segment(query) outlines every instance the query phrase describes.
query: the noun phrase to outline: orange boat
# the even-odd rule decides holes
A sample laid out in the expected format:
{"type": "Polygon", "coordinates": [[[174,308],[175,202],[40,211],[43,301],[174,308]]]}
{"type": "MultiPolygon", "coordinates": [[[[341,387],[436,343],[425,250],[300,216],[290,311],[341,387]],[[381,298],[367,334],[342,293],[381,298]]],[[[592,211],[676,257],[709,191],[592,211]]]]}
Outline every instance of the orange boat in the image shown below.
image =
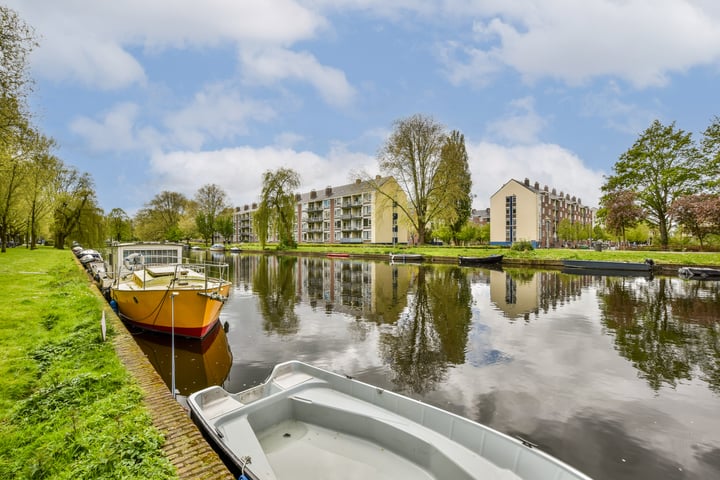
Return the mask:
{"type": "Polygon", "coordinates": [[[121,318],[133,325],[149,330],[202,339],[209,333],[218,321],[221,309],[229,294],[231,284],[228,279],[229,268],[227,264],[194,264],[182,263],[183,244],[143,243],[113,245],[110,262],[113,266],[113,279],[110,289],[111,297],[121,318]]]}

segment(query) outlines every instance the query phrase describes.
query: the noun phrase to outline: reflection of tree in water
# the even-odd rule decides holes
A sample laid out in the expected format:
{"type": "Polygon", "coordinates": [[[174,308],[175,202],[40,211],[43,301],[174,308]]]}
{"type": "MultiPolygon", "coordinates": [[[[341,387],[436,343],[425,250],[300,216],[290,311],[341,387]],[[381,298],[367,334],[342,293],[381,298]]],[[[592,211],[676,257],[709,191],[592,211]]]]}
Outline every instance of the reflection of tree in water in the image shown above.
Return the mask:
{"type": "Polygon", "coordinates": [[[466,343],[472,315],[470,304],[472,298],[468,278],[456,267],[450,269],[425,267],[421,266],[418,270],[414,295],[409,292],[407,306],[398,319],[393,333],[382,334],[380,348],[395,374],[394,382],[401,390],[422,393],[432,389],[437,382],[443,380],[448,364],[460,364],[464,362],[466,343]]]}
{"type": "Polygon", "coordinates": [[[604,324],[615,333],[615,341],[620,354],[630,360],[653,389],[657,390],[665,383],[674,387],[679,380],[690,380],[699,369],[701,379],[707,382],[713,391],[720,392],[720,350],[719,333],[720,305],[716,286],[714,294],[699,296],[695,286],[685,289],[681,281],[659,278],[652,282],[640,282],[609,277],[598,293],[604,324]]]}
{"type": "Polygon", "coordinates": [[[283,335],[293,334],[298,331],[298,318],[294,310],[295,300],[295,265],[298,258],[282,256],[276,257],[265,256],[260,258],[253,277],[253,288],[259,299],[259,308],[264,320],[263,328],[268,332],[276,332],[283,335]]]}

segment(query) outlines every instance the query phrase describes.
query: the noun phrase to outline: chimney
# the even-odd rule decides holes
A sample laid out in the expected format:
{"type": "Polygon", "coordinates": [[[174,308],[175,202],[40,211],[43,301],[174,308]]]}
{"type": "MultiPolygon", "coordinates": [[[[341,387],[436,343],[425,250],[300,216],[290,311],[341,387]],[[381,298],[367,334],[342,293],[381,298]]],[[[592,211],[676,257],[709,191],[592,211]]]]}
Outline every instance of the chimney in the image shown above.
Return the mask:
{"type": "Polygon", "coordinates": [[[534,184],[534,186],[535,190],[539,190],[540,186],[539,188],[539,182],[536,181],[534,184]]]}
{"type": "Polygon", "coordinates": [[[327,186],[325,190],[325,196],[327,197],[331,196],[332,192],[332,188],[331,186],[327,186]]]}
{"type": "Polygon", "coordinates": [[[311,190],[310,195],[310,199],[315,199],[317,196],[317,194],[315,190],[311,190]]]}
{"type": "Polygon", "coordinates": [[[529,178],[525,178],[524,181],[524,185],[529,187],[530,183],[529,178]]]}

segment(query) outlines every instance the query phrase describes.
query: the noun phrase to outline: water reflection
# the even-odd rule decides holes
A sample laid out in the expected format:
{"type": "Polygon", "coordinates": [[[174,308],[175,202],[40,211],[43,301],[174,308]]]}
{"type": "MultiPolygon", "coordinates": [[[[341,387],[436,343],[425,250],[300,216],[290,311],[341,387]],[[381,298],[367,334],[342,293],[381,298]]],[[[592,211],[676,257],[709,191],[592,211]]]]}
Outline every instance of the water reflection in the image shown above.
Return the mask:
{"type": "MultiPolygon", "coordinates": [[[[232,356],[225,331],[220,324],[201,340],[179,337],[175,338],[176,370],[176,388],[181,395],[188,395],[193,392],[211,385],[221,385],[226,379],[232,364],[232,356]]],[[[171,340],[168,335],[150,332],[138,331],[134,336],[136,342],[168,386],[172,385],[172,371],[171,340]]]]}
{"type": "MultiPolygon", "coordinates": [[[[236,392],[261,382],[276,363],[295,358],[356,377],[361,380],[398,391],[529,440],[598,479],[720,478],[720,418],[720,282],[695,282],[674,278],[615,277],[506,267],[502,270],[425,264],[417,265],[339,258],[254,255],[244,253],[225,257],[232,269],[233,290],[220,318],[230,326],[226,340],[232,350],[232,367],[207,380],[236,392]]],[[[197,385],[206,381],[198,374],[197,385]]]]}
{"type": "Polygon", "coordinates": [[[720,348],[718,323],[720,318],[719,286],[717,282],[708,283],[682,281],[677,279],[659,278],[652,282],[630,281],[614,278],[607,278],[598,290],[598,297],[602,305],[603,321],[614,334],[618,352],[632,362],[652,389],[657,390],[664,384],[675,386],[682,380],[691,381],[695,375],[706,381],[715,392],[720,392],[720,348]]]}

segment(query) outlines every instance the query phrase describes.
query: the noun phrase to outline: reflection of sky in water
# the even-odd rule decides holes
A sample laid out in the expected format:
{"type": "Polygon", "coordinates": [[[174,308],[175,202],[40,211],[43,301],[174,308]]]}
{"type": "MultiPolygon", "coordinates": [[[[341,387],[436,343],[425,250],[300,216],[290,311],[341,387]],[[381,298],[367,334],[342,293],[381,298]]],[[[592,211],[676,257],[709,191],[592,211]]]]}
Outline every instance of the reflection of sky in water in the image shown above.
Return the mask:
{"type": "Polygon", "coordinates": [[[509,362],[513,359],[508,355],[493,347],[491,343],[491,332],[489,326],[479,323],[478,315],[473,311],[473,324],[468,336],[468,341],[466,355],[466,363],[475,367],[509,362]]]}

